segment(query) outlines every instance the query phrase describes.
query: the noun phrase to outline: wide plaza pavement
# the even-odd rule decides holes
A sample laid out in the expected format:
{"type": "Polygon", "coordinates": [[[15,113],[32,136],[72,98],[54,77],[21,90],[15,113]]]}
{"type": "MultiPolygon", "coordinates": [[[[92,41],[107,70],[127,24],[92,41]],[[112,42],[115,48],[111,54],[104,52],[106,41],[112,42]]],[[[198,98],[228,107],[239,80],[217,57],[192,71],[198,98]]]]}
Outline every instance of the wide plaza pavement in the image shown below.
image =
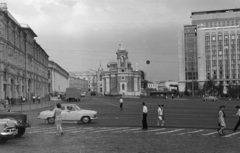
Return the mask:
{"type": "Polygon", "coordinates": [[[1,145],[1,150],[12,152],[16,151],[20,152],[69,152],[96,152],[105,153],[120,152],[124,153],[141,152],[171,152],[175,153],[182,152],[238,152],[240,148],[237,142],[240,137],[240,132],[233,133],[230,129],[225,131],[227,135],[223,137],[219,136],[216,131],[218,121],[217,117],[217,113],[220,105],[225,105],[227,117],[226,122],[229,129],[233,127],[238,118],[231,116],[236,113],[235,106],[240,103],[237,101],[223,101],[213,102],[209,101],[205,102],[200,100],[180,100],[140,98],[124,98],[124,104],[123,111],[120,111],[119,104],[119,98],[101,97],[88,97],[82,98],[80,102],[75,103],[83,109],[97,110],[98,114],[98,119],[89,124],[81,124],[68,123],[63,125],[64,133],[62,137],[56,134],[54,125],[48,124],[44,121],[36,119],[39,111],[53,108],[51,107],[25,111],[32,126],[31,128],[28,128],[23,138],[10,140],[7,144],[1,145]],[[156,126],[157,104],[164,104],[165,115],[166,119],[166,126],[162,127],[156,126]],[[149,110],[148,119],[149,130],[145,131],[141,131],[142,109],[142,102],[145,102],[149,110]]]}

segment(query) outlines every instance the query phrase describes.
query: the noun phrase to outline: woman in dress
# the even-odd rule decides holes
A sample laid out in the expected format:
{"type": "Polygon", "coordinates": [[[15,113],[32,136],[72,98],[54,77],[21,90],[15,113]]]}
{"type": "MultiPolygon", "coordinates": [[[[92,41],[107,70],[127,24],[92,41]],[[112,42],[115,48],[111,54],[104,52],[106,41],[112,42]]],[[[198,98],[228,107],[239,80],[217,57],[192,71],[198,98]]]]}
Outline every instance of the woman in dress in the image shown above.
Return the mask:
{"type": "Polygon", "coordinates": [[[57,129],[57,133],[59,133],[60,131],[62,137],[63,134],[62,127],[62,121],[61,112],[62,112],[61,108],[61,104],[57,103],[56,106],[57,106],[54,110],[55,124],[57,129]]]}
{"type": "Polygon", "coordinates": [[[218,113],[219,117],[219,123],[220,129],[218,129],[218,133],[223,136],[224,135],[223,131],[226,127],[225,120],[224,119],[226,116],[223,110],[224,110],[225,106],[220,106],[220,109],[218,113]]]}

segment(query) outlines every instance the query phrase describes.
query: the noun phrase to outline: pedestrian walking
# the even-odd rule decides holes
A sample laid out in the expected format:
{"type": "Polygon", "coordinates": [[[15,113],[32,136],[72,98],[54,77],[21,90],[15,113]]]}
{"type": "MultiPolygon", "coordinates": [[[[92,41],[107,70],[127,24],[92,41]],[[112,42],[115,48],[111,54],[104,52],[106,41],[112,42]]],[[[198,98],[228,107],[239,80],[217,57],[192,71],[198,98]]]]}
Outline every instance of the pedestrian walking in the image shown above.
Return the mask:
{"type": "Polygon", "coordinates": [[[164,105],[162,103],[161,107],[162,113],[162,122],[161,126],[164,126],[165,122],[165,121],[164,108],[163,110],[164,105]]]}
{"type": "Polygon", "coordinates": [[[148,129],[147,122],[147,116],[148,110],[144,102],[142,102],[143,108],[143,115],[142,124],[142,128],[143,130],[147,130],[148,129]]]}
{"type": "Polygon", "coordinates": [[[61,115],[62,111],[61,109],[61,105],[62,104],[58,103],[56,105],[56,109],[55,107],[54,112],[55,123],[57,130],[57,135],[60,131],[62,137],[63,134],[62,127],[62,119],[61,115]]]}
{"type": "Polygon", "coordinates": [[[32,99],[33,101],[33,103],[35,103],[35,100],[36,98],[34,94],[32,99]]]}
{"type": "Polygon", "coordinates": [[[234,128],[233,131],[236,132],[240,124],[240,106],[236,106],[237,111],[236,115],[233,116],[238,116],[239,118],[239,119],[234,128]]]}
{"type": "Polygon", "coordinates": [[[163,109],[163,105],[158,105],[158,121],[157,126],[160,126],[160,122],[161,122],[161,126],[164,126],[165,122],[164,123],[163,109]]]}
{"type": "Polygon", "coordinates": [[[220,109],[218,113],[219,119],[219,124],[220,128],[217,130],[218,132],[221,136],[225,135],[223,132],[223,131],[226,127],[225,120],[224,119],[226,116],[224,112],[224,110],[225,106],[220,106],[220,109]]]}
{"type": "Polygon", "coordinates": [[[10,112],[9,102],[9,98],[7,97],[5,101],[5,110],[8,112],[10,112]]]}
{"type": "Polygon", "coordinates": [[[121,97],[119,101],[120,103],[120,108],[122,111],[123,105],[123,99],[121,97]]]}
{"type": "Polygon", "coordinates": [[[22,97],[22,102],[25,103],[26,102],[26,98],[24,97],[22,97]]]}
{"type": "Polygon", "coordinates": [[[172,92],[172,99],[174,99],[174,94],[172,92]]]}
{"type": "Polygon", "coordinates": [[[42,97],[38,96],[38,101],[40,105],[40,100],[41,98],[42,97]]]}

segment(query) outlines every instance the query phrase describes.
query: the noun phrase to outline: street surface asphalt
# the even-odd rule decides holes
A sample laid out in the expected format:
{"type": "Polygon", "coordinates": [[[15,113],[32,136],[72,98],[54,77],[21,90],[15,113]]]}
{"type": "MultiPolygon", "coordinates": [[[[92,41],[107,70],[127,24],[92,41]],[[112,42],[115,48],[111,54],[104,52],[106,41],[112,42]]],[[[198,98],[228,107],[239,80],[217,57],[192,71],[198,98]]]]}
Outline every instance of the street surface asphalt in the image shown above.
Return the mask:
{"type": "Polygon", "coordinates": [[[51,109],[51,107],[25,111],[32,126],[33,127],[27,129],[25,134],[22,138],[9,140],[6,144],[1,144],[0,153],[11,152],[23,153],[54,152],[60,153],[63,152],[90,153],[94,152],[98,153],[129,153],[144,153],[149,152],[153,153],[158,152],[181,153],[190,152],[188,153],[209,152],[225,152],[237,153],[240,149],[239,141],[240,137],[240,130],[235,133],[231,131],[239,118],[231,116],[236,114],[236,105],[240,105],[240,101],[219,101],[215,102],[209,101],[205,102],[200,100],[162,99],[140,98],[124,98],[123,112],[119,109],[119,98],[99,97],[83,97],[80,102],[74,103],[83,109],[94,110],[98,112],[98,119],[93,121],[89,124],[81,124],[67,123],[63,125],[64,133],[62,137],[56,134],[54,125],[47,124],[45,121],[37,119],[37,115],[41,110],[51,109]],[[225,112],[227,116],[225,121],[229,130],[225,130],[226,136],[222,137],[216,132],[218,121],[218,111],[221,104],[226,106],[225,112]],[[156,126],[157,122],[157,104],[164,104],[166,126],[162,127],[156,126]],[[145,131],[141,131],[142,109],[142,102],[145,102],[148,109],[148,122],[149,130],[145,131]]]}

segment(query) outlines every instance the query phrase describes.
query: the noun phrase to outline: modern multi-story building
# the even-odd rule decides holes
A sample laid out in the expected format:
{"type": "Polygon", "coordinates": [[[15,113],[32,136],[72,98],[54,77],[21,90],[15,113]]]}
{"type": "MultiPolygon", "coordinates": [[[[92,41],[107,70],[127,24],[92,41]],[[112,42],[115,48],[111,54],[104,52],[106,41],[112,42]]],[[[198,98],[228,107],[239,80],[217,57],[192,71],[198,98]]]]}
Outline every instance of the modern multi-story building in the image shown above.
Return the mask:
{"type": "Polygon", "coordinates": [[[65,70],[60,66],[56,63],[52,61],[49,60],[48,65],[48,70],[49,86],[49,93],[53,94],[58,93],[62,93],[66,92],[66,88],[70,87],[69,86],[69,80],[68,82],[69,75],[67,71],[65,70]]]}
{"type": "Polygon", "coordinates": [[[191,15],[192,21],[192,25],[188,25],[184,26],[183,32],[179,38],[179,45],[178,49],[179,53],[179,90],[182,91],[196,89],[200,88],[204,82],[210,79],[214,79],[218,84],[222,84],[224,87],[224,91],[226,91],[226,87],[230,84],[236,85],[240,83],[240,26],[240,8],[236,9],[216,10],[210,11],[206,11],[192,12],[191,15]]]}
{"type": "Polygon", "coordinates": [[[7,9],[7,3],[0,3],[0,101],[8,97],[11,98],[18,98],[22,96],[30,98],[34,95],[38,95],[42,97],[48,95],[48,54],[41,47],[34,38],[37,36],[33,30],[27,25],[19,24],[10,13],[7,9]]]}

